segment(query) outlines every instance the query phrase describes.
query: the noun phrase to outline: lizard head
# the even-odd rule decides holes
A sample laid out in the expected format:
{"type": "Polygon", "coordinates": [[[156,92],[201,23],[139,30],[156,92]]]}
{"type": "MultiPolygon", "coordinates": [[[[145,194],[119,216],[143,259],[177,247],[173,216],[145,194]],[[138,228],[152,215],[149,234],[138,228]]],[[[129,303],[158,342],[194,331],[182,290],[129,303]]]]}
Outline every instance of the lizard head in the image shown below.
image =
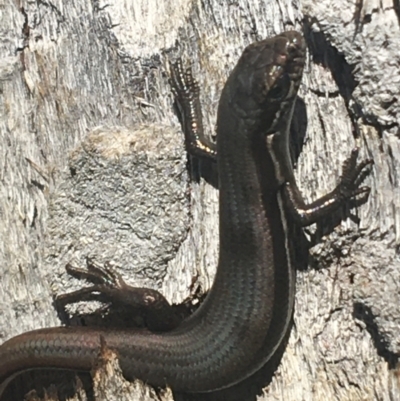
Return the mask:
{"type": "Polygon", "coordinates": [[[229,77],[222,95],[239,116],[249,122],[255,121],[257,132],[263,131],[267,134],[287,129],[288,127],[281,127],[282,124],[286,125],[290,122],[294,103],[296,98],[302,75],[306,52],[305,42],[301,34],[295,31],[288,31],[277,36],[253,43],[245,49],[236,66],[229,77]]]}

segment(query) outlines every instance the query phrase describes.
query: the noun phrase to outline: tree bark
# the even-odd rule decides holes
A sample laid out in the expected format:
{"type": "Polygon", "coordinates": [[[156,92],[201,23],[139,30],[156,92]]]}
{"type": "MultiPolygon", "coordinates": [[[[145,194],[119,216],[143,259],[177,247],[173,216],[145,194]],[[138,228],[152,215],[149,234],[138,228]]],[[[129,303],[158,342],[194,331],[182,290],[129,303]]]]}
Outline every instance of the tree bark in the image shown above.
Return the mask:
{"type": "MultiPolygon", "coordinates": [[[[0,111],[0,219],[0,343],[21,332],[61,324],[53,304],[54,296],[80,288],[83,284],[65,274],[66,262],[82,265],[89,255],[99,263],[112,262],[130,285],[157,288],[173,303],[183,302],[195,287],[207,292],[212,283],[218,258],[218,191],[205,180],[189,180],[205,167],[192,159],[189,175],[180,126],[173,108],[173,100],[168,81],[168,62],[181,55],[193,69],[202,89],[204,124],[209,133],[213,135],[219,95],[226,78],[247,44],[289,29],[303,30],[310,51],[293,120],[293,151],[296,161],[296,176],[305,197],[310,200],[329,192],[337,181],[343,161],[357,144],[361,149],[361,157],[375,160],[372,175],[365,181],[371,188],[370,200],[332,230],[311,227],[304,232],[310,246],[307,268],[298,266],[295,321],[277,371],[265,388],[248,384],[229,399],[254,400],[391,400],[400,398],[398,359],[400,351],[400,266],[399,249],[400,227],[400,62],[399,1],[302,0],[246,1],[177,0],[123,1],[42,1],[4,0],[0,2],[0,96],[2,100],[0,111]]],[[[106,369],[94,373],[96,400],[157,399],[157,394],[143,396],[117,371],[106,369]]],[[[222,394],[185,397],[175,393],[175,399],[217,400],[227,396],[222,394]]],[[[81,305],[69,310],[74,315],[87,314],[99,305],[81,305]]]]}

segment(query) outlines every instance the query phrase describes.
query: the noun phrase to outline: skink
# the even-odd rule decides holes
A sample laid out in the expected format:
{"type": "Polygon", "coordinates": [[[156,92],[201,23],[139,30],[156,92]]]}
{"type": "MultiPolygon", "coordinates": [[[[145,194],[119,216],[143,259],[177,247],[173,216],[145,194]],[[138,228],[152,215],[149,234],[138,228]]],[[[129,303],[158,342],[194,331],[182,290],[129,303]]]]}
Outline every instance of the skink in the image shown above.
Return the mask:
{"type": "MultiPolygon", "coordinates": [[[[246,48],[223,88],[218,108],[217,127],[217,146],[205,138],[202,128],[197,85],[189,71],[184,71],[179,63],[172,68],[171,82],[181,113],[188,151],[217,161],[219,176],[219,232],[220,246],[218,268],[212,288],[199,309],[175,328],[162,333],[107,328],[67,327],[46,328],[25,333],[10,339],[0,346],[0,379],[2,391],[19,372],[42,367],[90,371],[98,357],[101,341],[118,354],[122,370],[127,379],[137,378],[155,386],[169,386],[180,392],[208,392],[228,387],[242,381],[260,368],[274,354],[288,327],[293,311],[295,288],[295,271],[290,257],[287,226],[287,218],[302,225],[310,224],[343,205],[345,201],[368,197],[369,188],[359,186],[370,171],[370,159],[357,164],[358,149],[354,149],[344,165],[340,182],[334,190],[320,200],[308,205],[303,201],[295,182],[289,154],[288,135],[294,105],[302,75],[306,48],[304,39],[298,32],[289,31],[272,38],[251,44],[246,48]]],[[[138,296],[145,303],[164,303],[163,296],[141,289],[138,296]]],[[[118,297],[116,287],[112,290],[94,286],[91,290],[108,292],[109,298],[118,297]]]]}

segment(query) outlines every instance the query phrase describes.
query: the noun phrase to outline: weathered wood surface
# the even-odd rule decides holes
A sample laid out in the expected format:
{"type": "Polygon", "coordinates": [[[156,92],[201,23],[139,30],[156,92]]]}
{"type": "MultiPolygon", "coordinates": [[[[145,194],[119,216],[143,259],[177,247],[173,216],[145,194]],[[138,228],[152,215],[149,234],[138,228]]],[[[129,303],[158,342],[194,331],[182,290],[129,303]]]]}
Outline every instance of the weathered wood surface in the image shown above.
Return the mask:
{"type": "MultiPolygon", "coordinates": [[[[174,303],[188,297],[193,280],[205,291],[211,286],[217,259],[217,190],[204,181],[189,183],[183,143],[167,79],[167,61],[179,55],[191,62],[201,85],[205,125],[212,134],[220,89],[246,44],[288,29],[304,29],[310,54],[301,88],[296,120],[302,143],[296,174],[307,199],[313,199],[333,188],[343,161],[357,142],[363,157],[372,157],[376,163],[367,184],[373,188],[368,203],[357,209],[359,224],[347,219],[310,249],[309,270],[299,271],[294,325],[280,365],[269,386],[249,391],[245,399],[278,400],[391,400],[400,398],[398,359],[400,348],[400,260],[399,256],[400,220],[400,156],[399,133],[400,111],[400,11],[397,1],[303,0],[301,5],[296,1],[141,1],[43,1],[1,0],[0,5],[0,217],[0,342],[27,329],[60,325],[52,301],[54,295],[78,288],[82,284],[64,274],[65,262],[72,260],[81,265],[86,256],[95,256],[98,262],[113,261],[129,284],[157,287],[174,303]]],[[[112,383],[98,378],[97,399],[140,399],[130,383],[118,384],[121,377],[112,375],[112,383]]],[[[78,305],[79,312],[86,311],[86,305],[78,305]]]]}

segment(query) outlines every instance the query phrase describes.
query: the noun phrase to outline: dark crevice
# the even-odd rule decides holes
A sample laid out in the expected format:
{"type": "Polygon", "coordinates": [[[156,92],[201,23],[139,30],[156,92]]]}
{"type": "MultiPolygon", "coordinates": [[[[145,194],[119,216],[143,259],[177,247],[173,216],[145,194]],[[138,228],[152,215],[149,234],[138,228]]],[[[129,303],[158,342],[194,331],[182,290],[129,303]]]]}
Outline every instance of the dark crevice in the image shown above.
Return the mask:
{"type": "Polygon", "coordinates": [[[38,0],[38,5],[43,5],[51,9],[57,16],[58,17],[57,20],[60,24],[60,22],[65,22],[65,18],[61,12],[53,3],[44,1],[42,0],[38,0]]]}
{"type": "Polygon", "coordinates": [[[377,13],[382,11],[380,7],[379,6],[373,7],[375,8],[368,10],[371,11],[367,14],[363,14],[364,5],[365,1],[363,0],[357,0],[355,5],[354,20],[356,28],[353,37],[353,39],[360,33],[362,32],[363,28],[364,25],[370,23],[372,20],[372,14],[377,13]]]}
{"type": "Polygon", "coordinates": [[[361,21],[361,13],[363,6],[364,3],[363,0],[357,0],[356,3],[354,15],[355,27],[356,27],[353,38],[354,39],[356,35],[362,32],[363,23],[362,22],[364,21],[361,21]]]}
{"type": "Polygon", "coordinates": [[[20,7],[20,11],[24,18],[24,22],[22,28],[22,35],[23,39],[22,42],[22,46],[16,48],[16,53],[21,52],[21,61],[23,68],[24,71],[25,69],[25,65],[23,51],[26,47],[28,47],[30,32],[30,28],[28,19],[28,15],[24,7],[20,7]]]}
{"type": "Polygon", "coordinates": [[[317,89],[310,88],[310,91],[316,95],[320,97],[327,98],[337,98],[339,95],[340,97],[340,92],[338,90],[336,91],[329,92],[321,91],[317,89]]]}
{"type": "MultiPolygon", "coordinates": [[[[360,104],[355,101],[352,94],[358,85],[353,73],[353,67],[346,60],[343,54],[331,44],[329,40],[323,32],[312,32],[311,25],[317,21],[309,19],[305,19],[304,24],[304,30],[310,55],[313,62],[321,65],[330,71],[335,82],[338,88],[338,93],[334,92],[327,95],[330,97],[335,97],[339,95],[344,99],[347,111],[352,123],[354,135],[358,138],[359,132],[359,123],[357,122],[360,118],[367,123],[375,128],[381,136],[383,129],[389,129],[398,125],[393,124],[382,125],[378,120],[377,116],[369,113],[364,113],[360,104]]],[[[320,95],[326,96],[325,93],[320,95]]]]}
{"type": "Polygon", "coordinates": [[[338,87],[340,95],[348,102],[351,98],[353,92],[357,85],[352,73],[352,67],[347,62],[342,54],[334,47],[330,43],[323,32],[314,32],[310,29],[310,25],[306,23],[305,26],[305,34],[309,51],[313,62],[321,65],[325,68],[330,70],[334,80],[338,87]]]}
{"type": "Polygon", "coordinates": [[[38,211],[36,206],[35,205],[33,212],[32,220],[30,225],[32,229],[35,226],[37,217],[38,217],[38,211]]]}
{"type": "Polygon", "coordinates": [[[32,179],[31,182],[32,185],[36,187],[41,191],[43,192],[45,190],[46,186],[40,183],[39,181],[32,179]]]}
{"type": "Polygon", "coordinates": [[[396,13],[399,25],[400,25],[400,0],[393,0],[393,6],[395,13],[396,13]]]}
{"type": "Polygon", "coordinates": [[[306,141],[306,135],[308,122],[307,109],[304,100],[298,96],[295,103],[293,115],[290,127],[289,144],[291,160],[294,166],[297,166],[297,161],[301,153],[306,141]]]}

